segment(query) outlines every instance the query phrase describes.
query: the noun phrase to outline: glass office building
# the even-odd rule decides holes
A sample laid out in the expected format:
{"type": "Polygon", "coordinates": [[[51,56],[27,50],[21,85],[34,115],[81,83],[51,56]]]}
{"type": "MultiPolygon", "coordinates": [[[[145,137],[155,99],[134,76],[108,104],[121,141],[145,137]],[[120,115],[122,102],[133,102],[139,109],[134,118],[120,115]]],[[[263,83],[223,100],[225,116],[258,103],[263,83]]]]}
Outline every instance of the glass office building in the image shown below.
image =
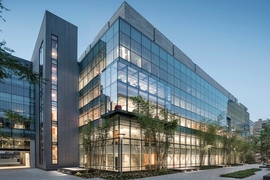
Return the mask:
{"type": "MultiPolygon", "coordinates": [[[[151,149],[149,141],[144,137],[144,133],[130,112],[135,108],[130,98],[140,96],[147,100],[155,107],[153,117],[160,117],[160,110],[165,109],[176,116],[178,127],[172,139],[165,165],[171,168],[199,166],[199,141],[194,133],[199,123],[204,120],[219,121],[222,126],[230,131],[243,130],[242,136],[248,136],[249,114],[246,107],[238,102],[236,98],[206,73],[157,29],[128,4],[124,2],[105,25],[94,40],[86,49],[77,61],[77,27],[51,13],[46,11],[43,19],[31,60],[28,64],[33,64],[33,70],[42,74],[46,78],[50,80],[46,85],[40,84],[34,87],[26,81],[19,80],[15,77],[0,86],[0,108],[13,110],[35,118],[35,122],[23,127],[19,124],[12,125],[7,123],[4,118],[0,119],[1,130],[12,134],[16,138],[9,147],[4,147],[4,151],[13,149],[31,151],[31,166],[49,170],[65,167],[85,166],[87,162],[87,157],[78,131],[89,121],[93,122],[94,126],[99,126],[109,117],[118,117],[106,136],[101,135],[103,143],[96,145],[100,156],[96,159],[90,159],[92,165],[106,170],[119,171],[119,155],[120,151],[119,134],[125,134],[122,145],[123,153],[123,171],[138,170],[144,170],[155,164],[157,158],[151,149]]],[[[221,146],[217,142],[217,146],[211,152],[211,164],[222,164],[221,146]]],[[[91,138],[95,142],[100,138],[98,134],[93,134],[91,138]]]]}
{"type": "MultiPolygon", "coordinates": [[[[12,74],[12,77],[3,80],[0,85],[0,131],[6,134],[9,138],[7,143],[1,143],[0,150],[0,166],[7,165],[11,165],[18,164],[30,166],[30,151],[34,154],[33,150],[30,146],[30,142],[34,142],[35,136],[35,122],[20,122],[8,121],[4,114],[6,110],[11,110],[18,113],[23,116],[28,117],[34,117],[34,108],[35,104],[34,97],[34,86],[26,80],[22,80],[18,77],[12,74]]],[[[18,58],[14,57],[20,63],[27,67],[31,67],[31,62],[18,58]]]]}
{"type": "MultiPolygon", "coordinates": [[[[125,1],[80,58],[79,93],[79,126],[83,126],[88,119],[99,125],[106,115],[119,115],[117,123],[112,127],[106,140],[106,144],[102,151],[105,160],[97,164],[108,170],[117,170],[119,149],[118,134],[125,134],[123,141],[123,171],[146,169],[150,162],[153,166],[156,162],[156,156],[150,152],[146,152],[147,146],[143,133],[134,119],[127,113],[133,111],[134,107],[130,97],[141,96],[155,106],[154,116],[159,116],[160,110],[164,108],[177,115],[179,129],[175,134],[170,148],[166,165],[170,167],[199,166],[199,153],[198,140],[194,134],[194,130],[202,120],[220,121],[220,124],[230,131],[241,130],[242,124],[249,124],[249,114],[244,106],[238,103],[236,98],[204,72],[201,68],[190,60],[186,55],[131,7],[125,1]]],[[[211,156],[211,164],[222,164],[221,149],[216,148],[211,156]]],[[[84,166],[86,162],[81,143],[80,152],[80,166],[84,166]]]]}

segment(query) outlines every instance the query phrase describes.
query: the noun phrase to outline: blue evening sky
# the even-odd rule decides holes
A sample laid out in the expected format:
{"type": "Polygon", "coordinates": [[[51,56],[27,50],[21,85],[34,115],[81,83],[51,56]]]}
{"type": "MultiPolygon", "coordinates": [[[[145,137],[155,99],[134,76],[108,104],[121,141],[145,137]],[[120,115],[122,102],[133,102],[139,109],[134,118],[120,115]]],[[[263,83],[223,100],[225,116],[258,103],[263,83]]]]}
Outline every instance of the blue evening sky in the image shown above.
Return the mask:
{"type": "MultiPolygon", "coordinates": [[[[238,101],[245,105],[249,110],[251,120],[256,121],[260,118],[265,119],[270,117],[270,4],[269,0],[166,0],[126,0],[134,8],[178,47],[206,72],[236,97],[238,101]]],[[[14,55],[25,59],[30,60],[45,10],[47,10],[70,22],[78,27],[78,56],[80,56],[85,49],[93,40],[98,33],[105,24],[122,3],[122,0],[12,0],[3,0],[3,4],[12,11],[2,13],[7,22],[0,21],[0,28],[2,31],[0,38],[7,41],[7,46],[15,50],[14,55]]]]}

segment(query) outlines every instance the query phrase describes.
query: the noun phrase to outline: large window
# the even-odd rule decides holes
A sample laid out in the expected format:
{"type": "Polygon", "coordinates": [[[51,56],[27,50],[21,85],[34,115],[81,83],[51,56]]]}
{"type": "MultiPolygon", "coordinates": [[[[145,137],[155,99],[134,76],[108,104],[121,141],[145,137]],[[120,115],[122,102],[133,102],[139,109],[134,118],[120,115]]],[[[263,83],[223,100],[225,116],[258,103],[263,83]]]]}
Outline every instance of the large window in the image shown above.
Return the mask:
{"type": "MultiPolygon", "coordinates": [[[[44,146],[44,140],[43,123],[43,87],[42,80],[40,80],[39,85],[39,155],[40,159],[39,160],[40,164],[43,164],[44,160],[44,150],[43,152],[44,146]]],[[[44,51],[44,46],[43,41],[42,43],[39,50],[39,73],[43,75],[44,51]]]]}
{"type": "Polygon", "coordinates": [[[51,77],[52,87],[51,94],[52,92],[52,99],[51,97],[52,103],[52,115],[51,120],[52,126],[51,133],[52,137],[51,141],[52,151],[52,164],[58,164],[58,135],[57,131],[58,127],[57,119],[57,110],[58,112],[57,103],[58,99],[57,98],[58,91],[57,90],[57,71],[58,65],[57,67],[58,55],[58,37],[53,35],[52,36],[52,44],[51,42],[52,47],[51,51],[52,53],[51,57],[52,61],[52,73],[51,77]]]}

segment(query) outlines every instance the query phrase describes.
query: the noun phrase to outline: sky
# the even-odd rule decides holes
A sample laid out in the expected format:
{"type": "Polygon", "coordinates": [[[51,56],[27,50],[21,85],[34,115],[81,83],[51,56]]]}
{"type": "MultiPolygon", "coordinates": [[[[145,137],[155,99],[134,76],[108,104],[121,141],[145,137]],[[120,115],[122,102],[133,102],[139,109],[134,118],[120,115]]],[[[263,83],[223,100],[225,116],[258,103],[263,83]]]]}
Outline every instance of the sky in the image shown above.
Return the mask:
{"type": "MultiPolygon", "coordinates": [[[[168,0],[126,0],[126,1],[188,56],[193,62],[199,66],[214,79],[238,99],[238,101],[247,107],[252,121],[256,121],[261,118],[263,119],[270,118],[270,4],[270,0],[168,0]]],[[[0,40],[4,40],[8,43],[6,45],[15,51],[14,55],[30,61],[45,10],[47,10],[77,26],[78,28],[78,58],[124,1],[118,0],[17,0],[2,0],[4,6],[11,11],[1,13],[7,22],[0,21],[0,40]]]]}

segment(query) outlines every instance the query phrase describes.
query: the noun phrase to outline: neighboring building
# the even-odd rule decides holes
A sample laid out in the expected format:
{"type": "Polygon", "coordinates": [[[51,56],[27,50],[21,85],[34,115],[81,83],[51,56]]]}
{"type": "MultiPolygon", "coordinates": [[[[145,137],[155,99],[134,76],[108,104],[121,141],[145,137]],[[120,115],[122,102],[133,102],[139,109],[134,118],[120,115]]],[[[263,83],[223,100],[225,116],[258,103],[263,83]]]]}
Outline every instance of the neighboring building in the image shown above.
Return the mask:
{"type": "Polygon", "coordinates": [[[230,100],[228,104],[228,114],[227,114],[230,119],[228,126],[229,131],[235,131],[237,130],[241,132],[241,136],[246,138],[250,136],[249,123],[250,125],[249,116],[248,109],[243,104],[235,102],[231,100],[230,100]]]}
{"type": "MultiPolygon", "coordinates": [[[[222,126],[230,131],[243,131],[249,123],[249,114],[246,107],[239,103],[237,99],[207,74],[159,31],[128,4],[124,2],[102,29],[94,40],[77,61],[77,27],[46,11],[40,30],[32,57],[34,71],[42,73],[44,77],[50,80],[46,85],[40,84],[35,87],[35,115],[35,126],[36,132],[34,145],[31,153],[32,165],[47,170],[55,169],[59,167],[77,166],[84,167],[87,162],[82,142],[79,143],[79,130],[88,120],[93,121],[95,125],[101,124],[107,116],[119,115],[118,120],[109,132],[101,151],[103,160],[91,163],[98,165],[107,170],[118,171],[119,161],[118,156],[120,152],[119,134],[125,134],[123,141],[123,171],[147,169],[149,164],[153,165],[157,162],[155,155],[147,151],[150,142],[144,138],[141,130],[136,122],[130,114],[135,107],[129,97],[140,96],[148,100],[156,107],[154,116],[159,116],[160,110],[164,108],[177,115],[179,129],[175,134],[165,163],[169,167],[199,166],[199,153],[198,140],[193,132],[202,120],[218,121],[222,126]]],[[[223,164],[221,149],[217,148],[212,151],[211,164],[223,164]]],[[[246,131],[243,136],[248,137],[246,131]]],[[[11,102],[10,98],[7,103],[11,102]]]]}
{"type": "Polygon", "coordinates": [[[254,134],[254,130],[255,122],[254,122],[250,120],[250,125],[249,123],[250,131],[250,136],[253,136],[254,134]]]}
{"type": "MultiPolygon", "coordinates": [[[[258,121],[255,121],[253,131],[253,135],[258,138],[259,141],[260,139],[261,131],[266,127],[268,126],[269,128],[270,124],[270,119],[262,120],[263,119],[258,119],[258,121]]],[[[257,152],[256,155],[256,162],[263,162],[263,159],[260,158],[264,158],[263,154],[260,150],[260,152],[257,152]]]]}
{"type": "Polygon", "coordinates": [[[253,133],[255,136],[259,136],[261,130],[262,131],[265,127],[270,126],[270,119],[262,120],[263,119],[258,119],[258,121],[255,121],[253,132],[253,133]]]}
{"type": "MultiPolygon", "coordinates": [[[[35,131],[34,122],[21,123],[17,122],[16,123],[8,121],[5,118],[3,110],[11,110],[18,113],[23,116],[28,117],[34,117],[34,108],[35,104],[34,97],[34,86],[30,84],[27,80],[22,80],[14,75],[9,79],[4,79],[4,83],[0,83],[0,131],[6,133],[10,138],[7,145],[1,143],[0,150],[0,166],[5,165],[20,164],[28,166],[30,165],[30,159],[34,158],[35,131]],[[29,157],[31,153],[31,158],[29,157]]],[[[25,66],[31,67],[31,62],[15,57],[19,62],[25,66]]]]}

